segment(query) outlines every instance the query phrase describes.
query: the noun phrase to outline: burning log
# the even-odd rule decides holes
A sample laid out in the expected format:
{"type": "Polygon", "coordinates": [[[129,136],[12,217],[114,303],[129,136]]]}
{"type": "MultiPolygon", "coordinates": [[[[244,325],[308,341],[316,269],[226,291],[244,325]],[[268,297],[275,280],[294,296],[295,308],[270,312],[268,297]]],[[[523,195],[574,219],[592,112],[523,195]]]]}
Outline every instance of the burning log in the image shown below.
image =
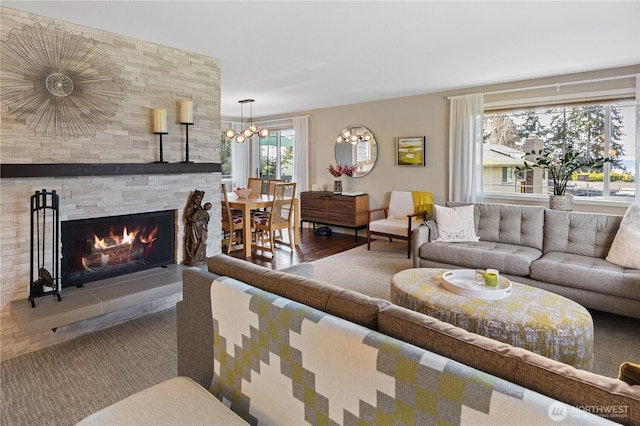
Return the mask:
{"type": "Polygon", "coordinates": [[[120,265],[133,261],[144,259],[144,246],[141,244],[131,244],[127,243],[104,248],[96,248],[91,241],[87,241],[87,246],[91,244],[91,249],[89,253],[83,257],[83,263],[85,267],[92,268],[120,265]]]}

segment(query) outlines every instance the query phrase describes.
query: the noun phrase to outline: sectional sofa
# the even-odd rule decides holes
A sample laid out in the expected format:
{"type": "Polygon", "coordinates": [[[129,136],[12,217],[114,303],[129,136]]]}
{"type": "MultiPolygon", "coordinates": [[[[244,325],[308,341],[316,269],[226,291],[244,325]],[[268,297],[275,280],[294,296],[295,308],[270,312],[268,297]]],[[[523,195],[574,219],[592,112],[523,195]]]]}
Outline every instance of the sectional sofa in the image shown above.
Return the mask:
{"type": "MultiPolygon", "coordinates": [[[[520,418],[529,423],[535,418],[548,422],[552,404],[559,402],[594,412],[622,424],[640,424],[640,389],[618,380],[583,371],[518,348],[477,335],[427,316],[389,303],[309,278],[309,270],[297,270],[295,274],[272,270],[224,255],[217,255],[208,260],[208,271],[193,268],[183,272],[183,301],[178,303],[178,374],[190,378],[212,392],[249,422],[282,422],[270,411],[291,410],[290,403],[311,423],[322,423],[326,412],[340,417],[331,419],[341,423],[355,422],[353,404],[337,415],[324,404],[348,404],[337,400],[350,394],[361,395],[361,385],[372,390],[381,385],[359,381],[386,368],[387,388],[360,402],[360,413],[373,413],[388,419],[391,408],[407,404],[407,412],[416,413],[415,406],[434,404],[444,411],[449,397],[408,386],[404,381],[439,383],[440,392],[457,392],[452,389],[465,389],[448,409],[455,411],[461,424],[473,419],[500,422],[499,405],[511,406],[509,424],[520,418]],[[466,406],[476,397],[490,403],[483,408],[466,406]],[[261,399],[275,405],[265,413],[259,410],[261,399]],[[615,415],[598,411],[604,406],[617,408],[615,415]],[[478,397],[477,386],[484,387],[490,398],[478,397]],[[332,373],[322,372],[322,365],[340,369],[332,373]],[[409,402],[400,400],[407,390],[412,396],[409,402]],[[424,370],[426,376],[415,376],[410,372],[424,370]],[[245,306],[253,306],[247,319],[245,306]],[[266,417],[257,420],[255,412],[266,417]],[[427,399],[415,400],[416,394],[427,399]]],[[[595,420],[576,408],[568,408],[562,424],[582,424],[595,420]]]]}
{"type": "Polygon", "coordinates": [[[157,424],[412,424],[547,424],[570,425],[617,423],[640,426],[640,388],[612,378],[606,378],[464,330],[419,313],[311,278],[313,268],[308,264],[296,265],[287,272],[275,271],[221,254],[208,259],[208,270],[194,267],[183,271],[183,300],[177,304],[178,376],[133,395],[84,419],[80,425],[157,424]]]}
{"type": "MultiPolygon", "coordinates": [[[[473,204],[473,226],[479,241],[451,242],[438,240],[437,209],[434,219],[415,229],[412,238],[413,267],[434,267],[452,269],[462,268],[479,269],[496,268],[504,276],[517,282],[553,292],[573,300],[585,307],[632,317],[640,318],[640,270],[621,266],[607,261],[610,250],[624,216],[551,210],[543,207],[485,203],[473,204]]],[[[640,257],[640,247],[632,245],[630,256],[640,257]]],[[[449,203],[447,207],[461,208],[466,205],[459,203],[449,203]]]]}

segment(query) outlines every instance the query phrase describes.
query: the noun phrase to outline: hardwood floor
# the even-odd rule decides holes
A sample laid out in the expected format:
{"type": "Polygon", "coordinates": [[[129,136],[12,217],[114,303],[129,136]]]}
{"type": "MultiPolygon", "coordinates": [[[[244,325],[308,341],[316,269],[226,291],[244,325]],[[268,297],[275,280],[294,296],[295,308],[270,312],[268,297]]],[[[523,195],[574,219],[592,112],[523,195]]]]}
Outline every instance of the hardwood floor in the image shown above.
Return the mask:
{"type": "Polygon", "coordinates": [[[320,236],[314,235],[313,230],[309,228],[303,228],[300,232],[300,236],[299,245],[291,249],[289,247],[276,245],[276,253],[272,257],[271,253],[253,249],[251,257],[245,258],[242,250],[231,251],[230,256],[246,260],[255,264],[278,270],[293,265],[304,262],[310,262],[319,259],[366,244],[366,237],[362,237],[362,230],[356,242],[353,234],[343,234],[333,233],[328,236],[320,236]]]}

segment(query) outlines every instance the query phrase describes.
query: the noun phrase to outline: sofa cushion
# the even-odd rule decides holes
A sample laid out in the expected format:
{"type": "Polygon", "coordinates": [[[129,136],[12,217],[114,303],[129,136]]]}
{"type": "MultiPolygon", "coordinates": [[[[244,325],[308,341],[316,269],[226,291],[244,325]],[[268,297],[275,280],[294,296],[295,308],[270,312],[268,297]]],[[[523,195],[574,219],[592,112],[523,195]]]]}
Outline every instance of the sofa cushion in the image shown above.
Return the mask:
{"type": "Polygon", "coordinates": [[[370,297],[357,292],[330,285],[314,279],[265,268],[246,261],[234,258],[225,254],[219,254],[208,259],[207,264],[209,271],[217,275],[231,277],[275,294],[285,297],[338,316],[373,329],[377,329],[377,313],[379,309],[390,304],[387,301],[370,297]]]}
{"type": "Polygon", "coordinates": [[[541,258],[532,263],[530,270],[530,277],[536,280],[562,286],[578,288],[596,292],[604,293],[637,300],[640,300],[640,270],[626,269],[606,261],[600,258],[561,252],[550,252],[544,254],[541,258]]]}
{"type": "Polygon", "coordinates": [[[617,265],[630,268],[640,269],[640,203],[634,203],[630,205],[625,214],[607,255],[606,260],[617,265]]]}
{"type": "Polygon", "coordinates": [[[415,210],[412,192],[410,191],[392,191],[390,197],[388,212],[388,219],[402,219],[406,221],[408,215],[414,214],[415,210]]]}
{"type": "MultiPolygon", "coordinates": [[[[474,216],[476,233],[481,241],[489,241],[526,246],[542,250],[543,246],[544,207],[538,206],[530,206],[490,203],[478,203],[474,205],[475,212],[474,216]]],[[[469,205],[468,203],[454,202],[447,202],[447,206],[458,206],[469,205]]]]}
{"type": "Polygon", "coordinates": [[[543,249],[544,207],[485,203],[476,205],[476,212],[477,232],[480,240],[525,246],[541,250],[543,249]]]}
{"type": "Polygon", "coordinates": [[[619,370],[618,379],[623,381],[631,385],[640,385],[640,364],[633,363],[629,362],[623,362],[620,366],[619,370]]]}
{"type": "Polygon", "coordinates": [[[107,425],[111,426],[150,425],[184,425],[188,426],[199,425],[244,425],[248,424],[209,392],[188,377],[174,377],[130,396],[87,417],[76,425],[80,426],[107,425]]]}
{"type": "Polygon", "coordinates": [[[544,252],[563,252],[604,259],[607,254],[622,220],[622,216],[552,210],[546,210],[544,228],[544,252]]]}
{"type": "MultiPolygon", "coordinates": [[[[402,219],[391,219],[389,218],[376,220],[369,223],[369,231],[374,232],[395,235],[406,237],[408,236],[408,220],[406,216],[402,219]]],[[[424,220],[420,217],[413,217],[411,228],[412,230],[419,226],[424,220]]]]}
{"type": "Polygon", "coordinates": [[[481,269],[493,268],[497,269],[502,273],[521,276],[529,276],[529,268],[532,262],[541,256],[541,251],[530,247],[487,241],[453,243],[436,241],[421,246],[419,250],[420,258],[442,263],[459,265],[464,268],[481,269]]]}
{"type": "Polygon", "coordinates": [[[475,231],[474,209],[473,205],[453,207],[446,207],[435,205],[435,219],[437,226],[438,236],[437,241],[457,242],[478,241],[479,239],[475,231]]]}

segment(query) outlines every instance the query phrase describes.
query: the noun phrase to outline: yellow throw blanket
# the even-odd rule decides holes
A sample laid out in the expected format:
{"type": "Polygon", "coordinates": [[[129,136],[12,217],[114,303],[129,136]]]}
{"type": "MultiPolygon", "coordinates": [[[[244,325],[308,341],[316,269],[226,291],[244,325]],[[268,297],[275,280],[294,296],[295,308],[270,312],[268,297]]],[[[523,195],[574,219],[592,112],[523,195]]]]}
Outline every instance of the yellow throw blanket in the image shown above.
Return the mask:
{"type": "Polygon", "coordinates": [[[640,364],[636,364],[629,362],[623,362],[620,367],[618,379],[623,381],[631,385],[640,385],[640,364]]]}
{"type": "Polygon", "coordinates": [[[428,192],[416,191],[412,191],[413,200],[414,206],[414,212],[419,214],[420,213],[427,213],[428,218],[432,217],[433,213],[433,197],[432,193],[428,192]]]}

